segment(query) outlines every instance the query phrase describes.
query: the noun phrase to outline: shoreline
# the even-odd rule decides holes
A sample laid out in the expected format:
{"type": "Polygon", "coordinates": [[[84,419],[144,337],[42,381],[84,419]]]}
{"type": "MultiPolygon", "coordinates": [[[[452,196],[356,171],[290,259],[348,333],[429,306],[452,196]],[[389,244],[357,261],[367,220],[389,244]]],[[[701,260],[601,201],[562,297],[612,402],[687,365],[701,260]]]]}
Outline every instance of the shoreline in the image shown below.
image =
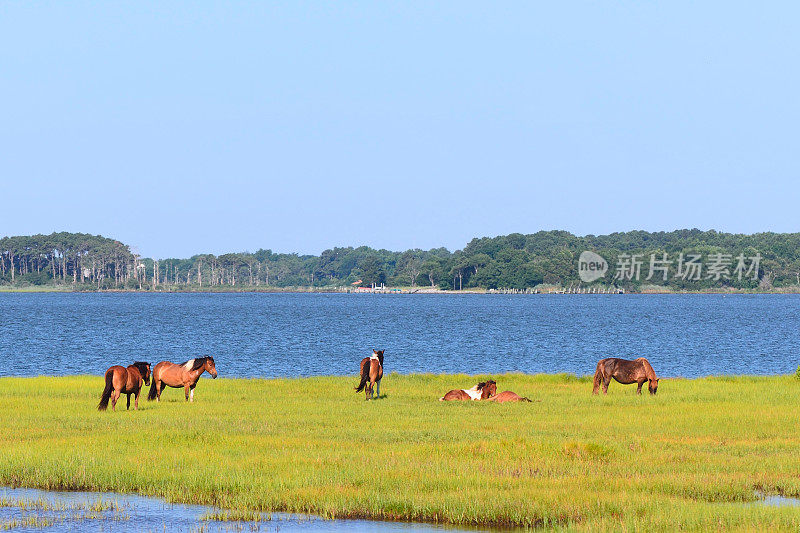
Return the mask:
{"type": "Polygon", "coordinates": [[[526,296],[540,295],[583,296],[667,295],[783,295],[800,294],[800,287],[789,287],[774,289],[768,291],[730,288],[708,289],[693,291],[654,290],[649,288],[643,291],[627,291],[623,293],[573,293],[560,290],[541,290],[536,292],[517,290],[466,289],[458,290],[391,288],[380,290],[340,290],[333,288],[262,288],[254,287],[236,288],[204,289],[179,288],[159,290],[119,289],[82,289],[66,286],[44,287],[35,286],[27,287],[10,287],[0,286],[0,294],[40,294],[44,293],[55,294],[90,294],[94,293],[105,294],[220,294],[328,294],[373,295],[377,294],[392,295],[487,295],[498,296],[503,295],[526,296]]]}

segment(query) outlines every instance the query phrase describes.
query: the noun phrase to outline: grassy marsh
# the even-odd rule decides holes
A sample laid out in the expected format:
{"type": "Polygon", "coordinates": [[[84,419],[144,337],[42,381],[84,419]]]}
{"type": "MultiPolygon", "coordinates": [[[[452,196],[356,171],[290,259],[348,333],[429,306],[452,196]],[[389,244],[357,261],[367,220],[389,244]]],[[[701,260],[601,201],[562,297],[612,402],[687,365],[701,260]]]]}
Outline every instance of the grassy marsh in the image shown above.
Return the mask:
{"type": "Polygon", "coordinates": [[[130,492],[162,497],[174,502],[212,504],[237,514],[277,511],[319,514],[328,517],[426,521],[478,525],[552,527],[574,529],[792,529],[800,527],[800,508],[757,505],[755,492],[800,497],[800,383],[793,377],[730,377],[662,380],[657,397],[634,395],[635,387],[612,384],[607,397],[591,395],[591,382],[566,375],[496,375],[499,391],[510,389],[540,402],[530,404],[448,403],[436,401],[448,389],[472,386],[482,376],[389,374],[380,388],[387,397],[369,403],[353,391],[356,377],[325,377],[294,379],[202,379],[195,392],[195,404],[185,404],[181,391],[169,389],[159,404],[141,401],[139,410],[98,413],[95,408],[104,383],[100,376],[0,378],[0,484],[48,489],[130,492]]]}

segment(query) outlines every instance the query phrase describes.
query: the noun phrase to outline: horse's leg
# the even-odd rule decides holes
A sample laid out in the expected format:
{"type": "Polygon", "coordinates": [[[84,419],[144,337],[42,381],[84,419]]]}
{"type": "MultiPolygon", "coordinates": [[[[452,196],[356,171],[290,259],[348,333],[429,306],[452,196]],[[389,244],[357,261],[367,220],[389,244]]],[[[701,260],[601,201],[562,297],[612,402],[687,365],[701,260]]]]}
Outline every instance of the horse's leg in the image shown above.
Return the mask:
{"type": "Polygon", "coordinates": [[[136,391],[135,396],[134,402],[135,410],[138,410],[138,400],[140,392],[141,391],[136,391]]]}
{"type": "Polygon", "coordinates": [[[112,411],[115,411],[115,408],[117,401],[121,394],[121,391],[117,391],[116,388],[112,393],[111,402],[112,400],[112,411]]]}
{"type": "Polygon", "coordinates": [[[130,407],[131,395],[132,394],[128,393],[126,394],[127,398],[127,405],[126,409],[129,410],[130,407]]]}
{"type": "Polygon", "coordinates": [[[159,380],[159,381],[156,382],[156,388],[157,398],[156,398],[159,403],[160,401],[160,394],[161,396],[163,382],[159,380]]]}
{"type": "Polygon", "coordinates": [[[190,402],[193,402],[193,395],[194,389],[196,385],[196,382],[195,384],[190,386],[190,402]]]}
{"type": "Polygon", "coordinates": [[[640,381],[641,382],[638,382],[637,390],[637,394],[640,395],[642,394],[641,390],[644,382],[640,381]]]}
{"type": "Polygon", "coordinates": [[[607,394],[607,391],[612,377],[608,376],[603,378],[603,394],[607,394]]]}
{"type": "Polygon", "coordinates": [[[190,398],[190,387],[189,385],[185,385],[184,390],[185,388],[185,398],[188,402],[190,398]]]}
{"type": "Polygon", "coordinates": [[[377,394],[377,398],[380,399],[380,380],[377,380],[376,382],[377,394]]]}

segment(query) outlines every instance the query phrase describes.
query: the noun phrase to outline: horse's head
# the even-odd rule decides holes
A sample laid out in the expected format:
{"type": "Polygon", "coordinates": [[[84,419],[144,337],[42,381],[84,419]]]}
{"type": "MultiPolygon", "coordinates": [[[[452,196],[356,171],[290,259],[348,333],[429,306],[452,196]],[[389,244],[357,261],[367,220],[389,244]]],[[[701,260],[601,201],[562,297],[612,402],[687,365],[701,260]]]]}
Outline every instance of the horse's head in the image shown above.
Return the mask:
{"type": "Polygon", "coordinates": [[[488,380],[485,382],[478,384],[478,388],[481,392],[481,399],[486,399],[490,398],[496,394],[496,382],[493,380],[488,380]]]}
{"type": "Polygon", "coordinates": [[[649,381],[648,388],[651,395],[655,395],[657,392],[659,378],[654,378],[656,379],[650,379],[649,381]]]}
{"type": "Polygon", "coordinates": [[[134,364],[140,372],[142,376],[145,385],[150,385],[151,366],[148,362],[135,362],[134,364]]]}
{"type": "Polygon", "coordinates": [[[217,378],[218,374],[213,357],[205,357],[204,369],[215,379],[217,378]]]}
{"type": "Polygon", "coordinates": [[[384,351],[386,350],[377,350],[373,349],[373,353],[378,359],[382,366],[383,365],[384,355],[384,351]]]}

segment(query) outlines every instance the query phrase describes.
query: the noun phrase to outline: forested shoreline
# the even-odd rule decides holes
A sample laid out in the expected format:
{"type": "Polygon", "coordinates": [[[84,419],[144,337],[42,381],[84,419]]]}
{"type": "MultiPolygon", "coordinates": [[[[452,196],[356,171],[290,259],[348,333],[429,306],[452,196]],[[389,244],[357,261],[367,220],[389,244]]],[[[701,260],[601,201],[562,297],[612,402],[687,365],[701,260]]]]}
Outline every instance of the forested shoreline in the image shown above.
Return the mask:
{"type": "Polygon", "coordinates": [[[763,233],[748,235],[691,229],[668,232],[635,231],[597,236],[577,236],[563,230],[472,239],[463,249],[452,252],[444,248],[398,252],[361,246],[327,249],[318,256],[278,253],[263,248],[253,253],[201,254],[186,258],[155,259],[138,256],[128,245],[107,237],[64,232],[47,235],[17,236],[0,238],[0,288],[59,288],[68,290],[341,290],[378,285],[446,290],[491,289],[525,290],[540,287],[622,288],[631,291],[659,288],[682,291],[730,289],[766,291],[800,287],[800,233],[763,233]],[[608,273],[590,284],[580,280],[578,260],[583,250],[600,254],[608,263],[608,273]],[[688,279],[684,271],[691,257],[717,262],[716,271],[708,263],[707,274],[701,269],[688,279]],[[658,270],[657,277],[647,273],[648,267],[658,270]]]}

